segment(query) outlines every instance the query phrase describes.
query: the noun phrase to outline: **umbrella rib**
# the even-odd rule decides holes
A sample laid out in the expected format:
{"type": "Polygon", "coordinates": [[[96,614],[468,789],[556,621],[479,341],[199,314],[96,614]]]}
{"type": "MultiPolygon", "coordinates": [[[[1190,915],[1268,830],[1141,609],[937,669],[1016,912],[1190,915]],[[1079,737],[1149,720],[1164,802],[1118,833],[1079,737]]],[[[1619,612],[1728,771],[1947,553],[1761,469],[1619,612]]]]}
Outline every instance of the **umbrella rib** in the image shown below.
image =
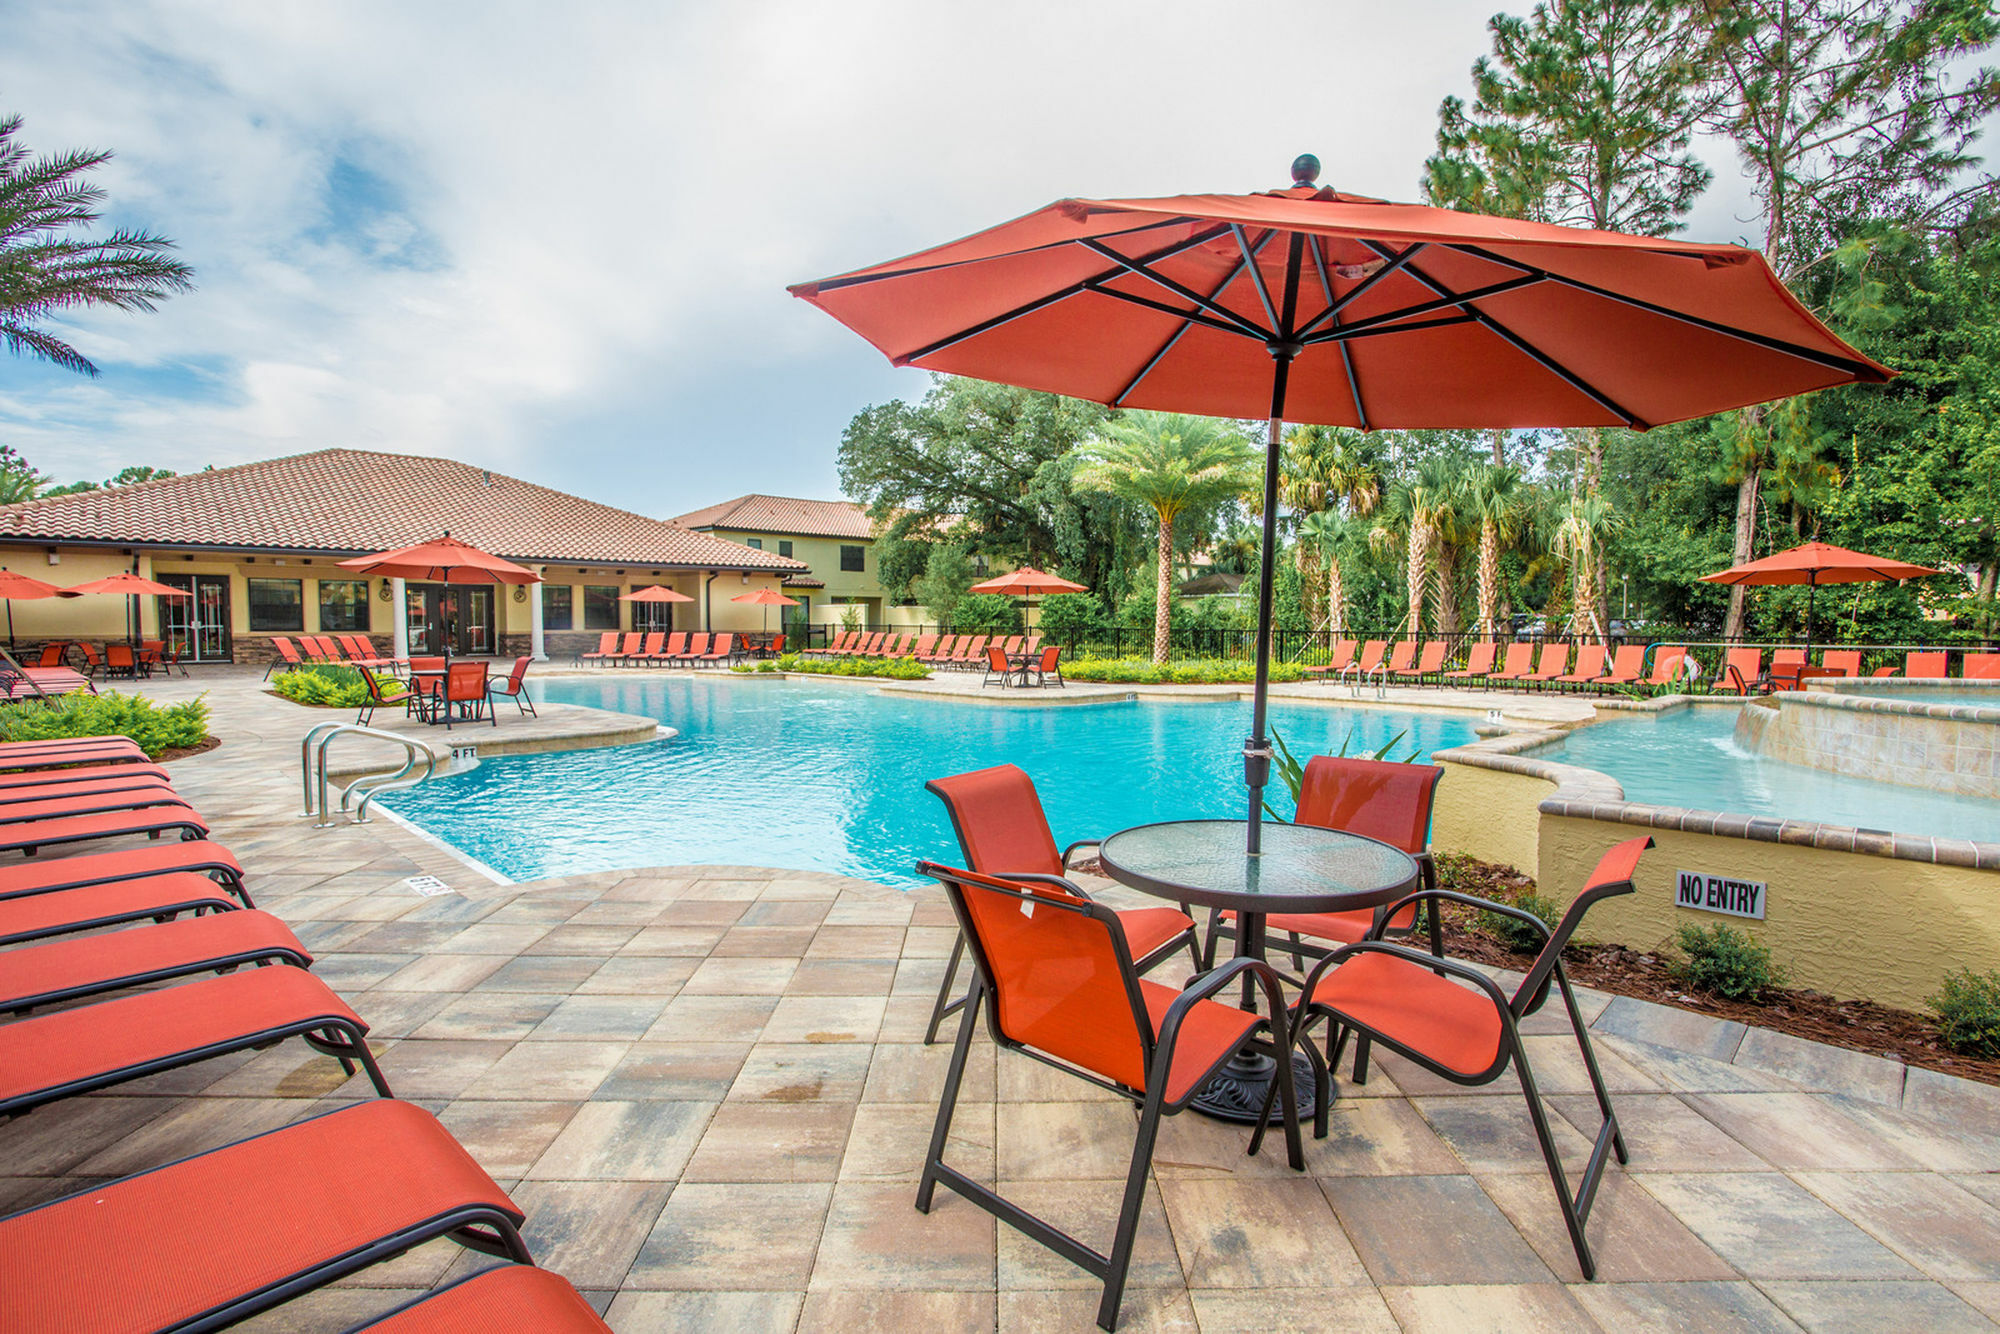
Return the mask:
{"type": "Polygon", "coordinates": [[[1678,311],[1584,281],[1545,271],[1476,246],[1452,245],[1451,249],[1525,272],[1538,273],[1546,280],[1566,287],[1647,312],[1654,315],[1742,341],[1832,369],[1844,370],[1872,382],[1879,382],[1881,377],[1878,369],[1864,363],[1678,311]]]}
{"type": "MultiPolygon", "coordinates": [[[[1503,323],[1484,311],[1468,308],[1468,312],[1475,321],[1504,340],[1535,362],[1632,428],[1647,429],[1648,425],[1579,375],[1541,350],[1503,323]]],[[[1450,295],[1450,289],[1414,264],[1406,264],[1405,271],[1441,296],[1450,295]]],[[[1373,241],[1364,241],[1366,245],[1387,257],[1384,247],[1373,241]]]]}
{"type": "MultiPolygon", "coordinates": [[[[1077,244],[1077,238],[1066,238],[1042,244],[981,256],[974,260],[955,260],[888,271],[840,276],[798,285],[819,292],[835,290],[901,278],[921,276],[967,265],[1037,254],[1077,244]]],[[[1149,261],[1169,257],[1183,250],[1205,244],[1225,234],[1226,228],[1218,224],[1149,257],[1149,261]]],[[[1127,229],[1104,233],[1098,240],[1140,235],[1150,231],[1194,223],[1199,220],[1186,217],[1173,217],[1127,229]]]]}
{"type": "Polygon", "coordinates": [[[1192,324],[1197,324],[1233,335],[1244,336],[1245,332],[1241,326],[1212,318],[1200,312],[1184,310],[1137,294],[1121,292],[1098,285],[1091,285],[1087,289],[1095,294],[1171,315],[1192,324]]]}
{"type": "MultiPolygon", "coordinates": [[[[1257,266],[1243,227],[1239,224],[1231,223],[1229,229],[1236,239],[1257,294],[1271,326],[1271,332],[1265,341],[1273,341],[1285,336],[1279,318],[1260,270],[1257,266]]],[[[1260,241],[1259,250],[1263,247],[1260,241]]]]}
{"type": "Polygon", "coordinates": [[[1334,341],[1342,334],[1348,337],[1405,319],[1451,308],[1468,309],[1471,303],[1537,284],[1546,279],[1539,276],[1525,276],[1463,293],[1448,295],[1399,310],[1363,318],[1340,328],[1339,334],[1323,334],[1303,339],[1307,344],[1334,341]]]}
{"type": "Polygon", "coordinates": [[[1354,329],[1340,329],[1319,335],[1309,341],[1309,345],[1316,346],[1330,343],[1344,348],[1350,341],[1368,338],[1447,327],[1480,322],[1480,317],[1475,313],[1460,313],[1438,318],[1391,326],[1354,329]]]}
{"type": "Polygon", "coordinates": [[[1227,322],[1243,335],[1268,342],[1270,335],[1236,313],[1187,287],[1152,270],[1149,266],[1152,261],[1128,258],[1092,239],[1085,239],[1077,243],[1135,275],[1144,278],[1192,303],[1199,309],[1227,322]]]}
{"type": "MultiPolygon", "coordinates": [[[[1429,246],[1429,242],[1419,242],[1394,255],[1384,267],[1366,278],[1345,296],[1334,302],[1329,309],[1301,328],[1300,335],[1310,334],[1321,322],[1337,318],[1344,309],[1381,282],[1403,269],[1408,263],[1429,246]]],[[[1387,256],[1387,250],[1373,242],[1364,242],[1379,255],[1387,256]]]]}
{"type": "MultiPolygon", "coordinates": [[[[1327,310],[1308,324],[1308,328],[1323,320],[1340,329],[1335,293],[1326,268],[1322,238],[1312,237],[1309,242],[1315,270],[1323,295],[1327,302],[1327,310]]],[[[1344,340],[1335,344],[1341,358],[1359,428],[1365,431],[1370,429],[1367,413],[1358,384],[1358,378],[1351,355],[1351,350],[1344,340]]]]}
{"type": "MultiPolygon", "coordinates": [[[[1185,335],[1192,326],[1195,317],[1192,312],[1182,312],[1183,323],[1163,343],[1141,369],[1109,402],[1115,406],[1122,406],[1125,399],[1129,397],[1185,335]]],[[[1210,303],[1217,301],[1230,284],[1234,282],[1247,265],[1240,258],[1217,284],[1209,296],[1210,303]]],[[[1269,233],[1258,247],[1259,252],[1275,233],[1269,233]]],[[[1105,295],[1114,295],[1106,290],[1105,295]]]]}

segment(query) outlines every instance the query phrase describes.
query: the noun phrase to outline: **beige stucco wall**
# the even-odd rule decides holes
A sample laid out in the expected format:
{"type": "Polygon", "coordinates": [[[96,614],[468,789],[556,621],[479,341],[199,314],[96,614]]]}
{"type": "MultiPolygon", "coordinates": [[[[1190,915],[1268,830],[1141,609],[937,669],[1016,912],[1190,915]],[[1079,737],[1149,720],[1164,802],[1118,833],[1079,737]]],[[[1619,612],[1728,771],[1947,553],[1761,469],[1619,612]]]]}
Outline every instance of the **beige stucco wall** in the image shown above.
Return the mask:
{"type": "Polygon", "coordinates": [[[1553,781],[1445,761],[1445,773],[1436,790],[1433,808],[1432,846],[1437,850],[1464,853],[1486,861],[1510,865],[1531,876],[1538,875],[1538,803],[1554,793],[1556,786],[1553,781]]]}

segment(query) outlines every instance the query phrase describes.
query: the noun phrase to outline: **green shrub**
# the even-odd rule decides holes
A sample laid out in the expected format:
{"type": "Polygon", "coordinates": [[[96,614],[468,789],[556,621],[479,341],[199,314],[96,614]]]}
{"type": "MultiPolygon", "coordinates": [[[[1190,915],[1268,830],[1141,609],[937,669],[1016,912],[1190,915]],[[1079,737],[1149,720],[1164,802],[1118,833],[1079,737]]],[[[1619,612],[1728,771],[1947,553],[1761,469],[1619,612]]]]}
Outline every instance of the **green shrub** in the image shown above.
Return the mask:
{"type": "Polygon", "coordinates": [[[208,708],[204,697],[164,707],[143,696],[121,694],[114,691],[99,695],[77,692],[50,703],[25,703],[0,707],[0,741],[41,740],[102,735],[129,736],[152,758],[167,750],[193,748],[207,739],[208,708]]]}
{"type": "Polygon", "coordinates": [[[1012,634],[1021,632],[1021,612],[1010,598],[995,594],[976,594],[962,597],[953,609],[952,630],[958,633],[1012,634]]]}
{"type": "Polygon", "coordinates": [[[1770,949],[1744,932],[1720,923],[1707,927],[1684,925],[1676,933],[1676,944],[1685,957],[1668,965],[1674,977],[1688,987],[1733,1000],[1759,1000],[1766,990],[1784,986],[1786,972],[1774,961],[1770,949]]]}
{"type": "Polygon", "coordinates": [[[806,659],[791,654],[778,659],[774,669],[790,673],[850,677],[882,677],[907,680],[929,680],[929,670],[911,658],[845,658],[829,660],[806,659]]]}
{"type": "Polygon", "coordinates": [[[1041,599],[1038,605],[1037,627],[1052,642],[1067,643],[1080,641],[1101,635],[1108,627],[1108,618],[1099,599],[1092,593],[1054,594],[1041,599]]]}
{"type": "Polygon", "coordinates": [[[761,673],[773,673],[781,670],[778,661],[766,659],[750,663],[732,663],[728,669],[733,672],[744,674],[761,673]]]}
{"type": "MultiPolygon", "coordinates": [[[[1482,910],[1478,914],[1478,924],[1483,931],[1516,952],[1532,954],[1539,953],[1548,937],[1548,931],[1505,914],[1482,910]]],[[[1563,906],[1549,899],[1529,892],[1517,895],[1510,901],[1510,905],[1539,919],[1545,928],[1552,929],[1563,917],[1563,906]]]]}
{"type": "Polygon", "coordinates": [[[359,708],[368,701],[368,689],[359,671],[351,666],[328,664],[314,664],[284,672],[273,680],[272,689],[283,697],[308,706],[336,708],[359,708]]]}
{"type": "Polygon", "coordinates": [[[1946,976],[1941,991],[1927,1002],[1936,1019],[1942,1041],[1954,1051],[1971,1056],[1991,1058],[2000,1057],[2000,970],[1975,975],[1967,967],[1946,976]]]}
{"type": "MultiPolygon", "coordinates": [[[[1083,659],[1061,665],[1065,679],[1080,681],[1147,684],[1251,684],[1254,680],[1254,663],[1246,660],[1222,659],[1192,659],[1156,664],[1149,658],[1083,659]]],[[[1303,679],[1303,671],[1296,663],[1272,663],[1269,678],[1273,682],[1291,682],[1303,679]]]]}

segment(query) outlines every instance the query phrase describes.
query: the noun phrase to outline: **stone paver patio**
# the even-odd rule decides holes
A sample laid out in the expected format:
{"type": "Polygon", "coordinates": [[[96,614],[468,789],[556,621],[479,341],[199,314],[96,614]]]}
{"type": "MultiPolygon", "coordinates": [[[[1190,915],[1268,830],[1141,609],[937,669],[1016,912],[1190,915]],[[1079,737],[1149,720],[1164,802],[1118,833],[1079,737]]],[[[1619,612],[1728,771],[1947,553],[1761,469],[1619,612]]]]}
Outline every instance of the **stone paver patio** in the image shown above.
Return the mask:
{"type": "MultiPolygon", "coordinates": [[[[949,1049],[920,1039],[954,930],[941,895],[753,867],[659,868],[499,886],[397,823],[312,831],[297,811],[297,736],[322,717],[256,692],[252,676],[228,673],[141,687],[167,697],[209,689],[223,748],[173,765],[175,782],[244,861],[253,891],[319,954],[317,972],[367,1019],[396,1092],[435,1111],[524,1208],[535,1256],[576,1282],[620,1330],[1091,1329],[1096,1293],[1090,1278],[944,1190],[929,1217],[911,1205],[949,1049]],[[405,880],[437,875],[455,892],[423,898],[405,880]]],[[[1244,1155],[1245,1130],[1188,1114],[1170,1120],[1161,1138],[1121,1329],[1986,1329],[2000,1313],[2000,1099],[1995,1090],[1676,1011],[1584,995],[1633,1159],[1609,1170],[1590,1228],[1602,1279],[1581,1283],[1513,1078],[1465,1092],[1385,1055],[1365,1088],[1342,1081],[1330,1139],[1307,1142],[1308,1174],[1244,1155]]],[[[0,1210],[17,1208],[266,1129],[370,1090],[295,1042],[51,1106],[0,1128],[0,1210]]],[[[1128,1105],[980,1040],[949,1153],[960,1167],[1103,1245],[1136,1120],[1128,1105]]],[[[339,1329],[486,1261],[439,1241],[244,1327],[339,1329]]],[[[1578,1165],[1596,1112],[1562,1019],[1537,1018],[1532,1054],[1578,1165]]]]}

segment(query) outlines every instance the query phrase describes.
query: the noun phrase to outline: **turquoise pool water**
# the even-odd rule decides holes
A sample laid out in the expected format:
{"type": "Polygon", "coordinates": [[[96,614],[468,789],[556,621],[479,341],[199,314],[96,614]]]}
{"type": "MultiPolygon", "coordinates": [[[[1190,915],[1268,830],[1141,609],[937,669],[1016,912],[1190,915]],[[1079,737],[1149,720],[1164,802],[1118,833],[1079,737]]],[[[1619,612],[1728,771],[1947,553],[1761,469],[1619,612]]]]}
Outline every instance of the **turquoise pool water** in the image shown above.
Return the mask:
{"type": "Polygon", "coordinates": [[[1738,745],[1734,737],[1735,708],[1691,708],[1598,723],[1572,732],[1562,744],[1534,753],[1534,757],[1585,766],[1618,778],[1629,801],[1702,810],[1763,815],[1910,834],[2000,841],[2000,803],[1867,781],[1765,758],[1738,745]]]}
{"type": "MultiPolygon", "coordinates": [[[[921,785],[928,778],[1005,762],[1018,763],[1034,777],[1059,844],[1158,819],[1243,816],[1240,747],[1250,721],[1246,701],[987,707],[805,682],[744,681],[718,675],[712,678],[550,680],[539,684],[535,697],[655,717],[682,734],[672,741],[618,748],[488,759],[475,769],[385,797],[381,804],[516,881],[615,868],[686,864],[740,864],[836,872],[888,883],[913,885],[916,860],[955,858],[957,845],[940,805],[921,785]]],[[[1352,730],[1354,752],[1371,752],[1400,731],[1424,754],[1474,740],[1469,718],[1274,703],[1272,724],[1299,753],[1338,751],[1352,730]]]]}

